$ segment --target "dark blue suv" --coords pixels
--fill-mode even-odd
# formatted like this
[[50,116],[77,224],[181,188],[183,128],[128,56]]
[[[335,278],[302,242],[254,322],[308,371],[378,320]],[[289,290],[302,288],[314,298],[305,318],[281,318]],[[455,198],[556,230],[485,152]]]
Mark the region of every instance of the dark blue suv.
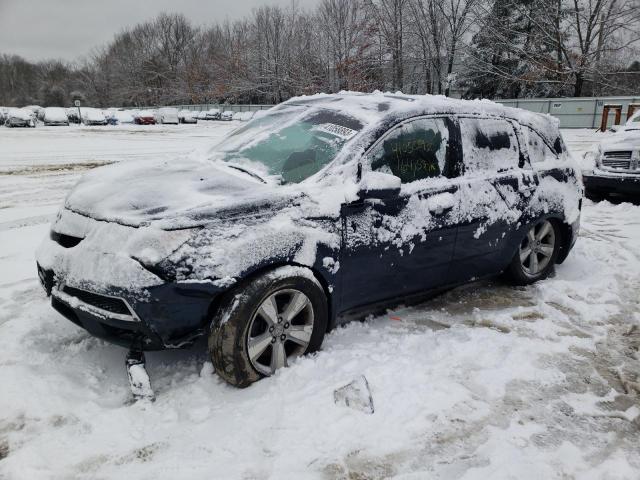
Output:
[[525,285],[546,277],[566,258],[577,237],[583,188],[553,118],[481,101],[462,101],[441,97],[346,93],[296,98],[279,105],[235,131],[208,152],[171,161],[124,162],[90,171],[69,194],[37,256],[39,275],[56,311],[96,336],[132,349],[143,350],[186,347],[201,335],[207,335],[216,372],[233,385],[246,386],[288,364],[295,357],[319,349],[326,331],[348,320],[397,303],[410,303],[459,284],[502,273],[516,284]]

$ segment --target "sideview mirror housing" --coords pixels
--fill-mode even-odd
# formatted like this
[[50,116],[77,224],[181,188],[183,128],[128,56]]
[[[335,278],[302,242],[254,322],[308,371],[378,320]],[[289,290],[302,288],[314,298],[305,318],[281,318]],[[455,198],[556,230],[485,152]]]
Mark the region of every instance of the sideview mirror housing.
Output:
[[386,199],[396,197],[399,195],[401,188],[401,179],[394,175],[380,172],[370,171],[364,174],[361,181],[358,195],[360,199]]

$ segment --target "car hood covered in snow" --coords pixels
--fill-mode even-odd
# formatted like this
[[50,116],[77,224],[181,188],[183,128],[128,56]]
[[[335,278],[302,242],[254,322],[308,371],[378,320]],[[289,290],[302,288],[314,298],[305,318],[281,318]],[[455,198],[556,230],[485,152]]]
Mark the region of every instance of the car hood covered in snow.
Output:
[[135,227],[153,224],[157,227],[168,230],[200,226],[217,217],[228,217],[250,213],[269,206],[275,208],[288,203],[299,194],[288,188],[272,184],[265,184],[243,172],[237,171],[222,163],[185,157],[169,161],[145,161],[115,164],[96,169],[85,175],[67,197],[65,208],[97,220],[113,222]]
[[624,131],[617,133],[602,141],[601,146],[602,151],[621,150],[630,150],[640,148],[640,130],[636,131]]
[[28,110],[24,109],[11,109],[8,114],[8,118],[16,119],[20,120],[24,120],[26,121],[31,119],[32,117],[32,112]]

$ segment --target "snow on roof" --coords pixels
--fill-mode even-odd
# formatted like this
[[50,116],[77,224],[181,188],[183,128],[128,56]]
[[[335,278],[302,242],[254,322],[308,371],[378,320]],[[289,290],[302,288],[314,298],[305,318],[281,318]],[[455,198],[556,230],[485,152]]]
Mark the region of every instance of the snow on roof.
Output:
[[394,93],[385,93],[377,91],[370,94],[346,91],[336,94],[318,94],[292,98],[280,105],[296,104],[300,105],[307,104],[320,108],[336,109],[349,114],[360,120],[366,125],[372,125],[386,119],[402,119],[420,115],[445,114],[491,115],[515,120],[520,123],[531,127],[547,137],[552,144],[558,135],[559,121],[550,115],[531,112],[525,110],[504,106],[489,100],[466,100],[456,99],[439,95],[407,95],[400,92]]

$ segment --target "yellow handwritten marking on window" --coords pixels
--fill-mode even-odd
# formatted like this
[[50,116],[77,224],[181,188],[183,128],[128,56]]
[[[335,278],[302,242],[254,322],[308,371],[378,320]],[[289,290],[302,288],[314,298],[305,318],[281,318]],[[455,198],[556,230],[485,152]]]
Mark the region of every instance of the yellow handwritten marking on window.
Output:
[[436,162],[436,159],[430,159],[420,158],[419,154],[422,152],[427,153],[435,153],[436,149],[433,142],[426,141],[422,139],[409,140],[411,141],[393,143],[391,150],[394,155],[398,173],[402,175],[410,174],[415,177],[419,174],[423,176],[439,175],[439,167]]

